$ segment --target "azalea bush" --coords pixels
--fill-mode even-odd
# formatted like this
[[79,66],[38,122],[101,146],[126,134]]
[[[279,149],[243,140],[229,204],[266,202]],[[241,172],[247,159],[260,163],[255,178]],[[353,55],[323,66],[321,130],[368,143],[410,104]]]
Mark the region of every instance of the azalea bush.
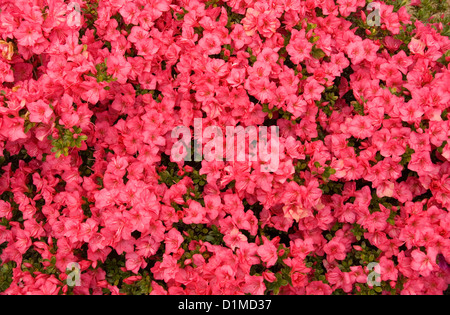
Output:
[[[0,13],[0,293],[9,294],[444,294],[450,282],[450,114],[450,23],[446,1],[282,0],[1,0]],[[276,170],[264,173],[259,167],[268,161],[175,160],[171,151],[178,139],[171,134],[179,125],[193,130],[195,118],[202,118],[203,127],[250,126],[279,127],[279,164]]]

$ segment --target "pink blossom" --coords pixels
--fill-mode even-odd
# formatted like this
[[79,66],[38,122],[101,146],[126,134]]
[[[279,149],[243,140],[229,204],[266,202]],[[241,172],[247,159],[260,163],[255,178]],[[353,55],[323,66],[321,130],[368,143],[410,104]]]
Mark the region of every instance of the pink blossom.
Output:
[[166,234],[165,239],[165,245],[166,253],[169,254],[177,251],[181,244],[184,240],[180,232],[173,228]]
[[258,255],[262,258],[260,259],[267,264],[267,268],[273,266],[276,262],[278,258],[277,248],[276,247],[273,243],[274,242],[269,240],[265,237],[263,237],[263,245],[259,246],[257,251]]
[[247,237],[238,230],[240,229],[234,228],[225,236],[224,237],[224,243],[232,249],[239,247],[241,242],[245,242],[247,239]]
[[297,64],[308,58],[312,48],[312,44],[306,39],[305,31],[302,29],[301,31],[293,30],[292,33],[291,39],[289,43],[286,47],[286,49],[290,56],[292,61]]
[[49,105],[44,102],[40,100],[38,102],[34,102],[27,105],[30,111],[30,121],[33,122],[39,123],[40,122],[45,123],[49,123],[51,117],[53,113],[53,112]]

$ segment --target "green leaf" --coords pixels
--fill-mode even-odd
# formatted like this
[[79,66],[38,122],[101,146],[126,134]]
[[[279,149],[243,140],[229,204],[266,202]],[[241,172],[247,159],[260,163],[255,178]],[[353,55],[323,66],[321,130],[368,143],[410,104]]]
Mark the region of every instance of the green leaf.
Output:
[[316,59],[321,59],[325,57],[326,55],[322,49],[318,48],[317,48],[314,46],[311,51],[311,55]]

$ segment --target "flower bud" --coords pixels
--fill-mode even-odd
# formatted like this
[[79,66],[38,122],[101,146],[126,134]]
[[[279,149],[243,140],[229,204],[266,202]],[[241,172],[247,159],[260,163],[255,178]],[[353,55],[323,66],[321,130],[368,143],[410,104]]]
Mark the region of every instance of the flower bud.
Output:
[[264,279],[265,280],[269,282],[273,282],[277,281],[277,279],[274,273],[268,271],[264,271],[262,274],[262,275]]

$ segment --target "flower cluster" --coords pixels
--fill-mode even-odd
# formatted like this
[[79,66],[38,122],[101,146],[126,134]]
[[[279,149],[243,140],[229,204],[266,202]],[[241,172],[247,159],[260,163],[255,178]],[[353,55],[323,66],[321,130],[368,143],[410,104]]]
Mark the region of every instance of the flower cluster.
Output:
[[[450,21],[446,16],[424,19],[426,5],[415,0],[416,8],[408,11],[402,1],[376,1],[377,12],[367,10],[368,1],[360,0],[25,0],[1,0],[0,11],[0,293],[11,294],[443,294],[450,284],[450,106]],[[204,128],[210,126],[225,127],[279,126],[279,167],[273,172],[260,171],[266,160],[174,162],[170,154],[176,140],[170,134],[178,125],[194,129],[194,118],[202,118]],[[380,26],[369,22],[371,13],[379,14]],[[378,267],[374,281],[370,281],[373,263]],[[73,286],[74,272],[81,280]],[[417,20],[410,12],[420,12]]]

